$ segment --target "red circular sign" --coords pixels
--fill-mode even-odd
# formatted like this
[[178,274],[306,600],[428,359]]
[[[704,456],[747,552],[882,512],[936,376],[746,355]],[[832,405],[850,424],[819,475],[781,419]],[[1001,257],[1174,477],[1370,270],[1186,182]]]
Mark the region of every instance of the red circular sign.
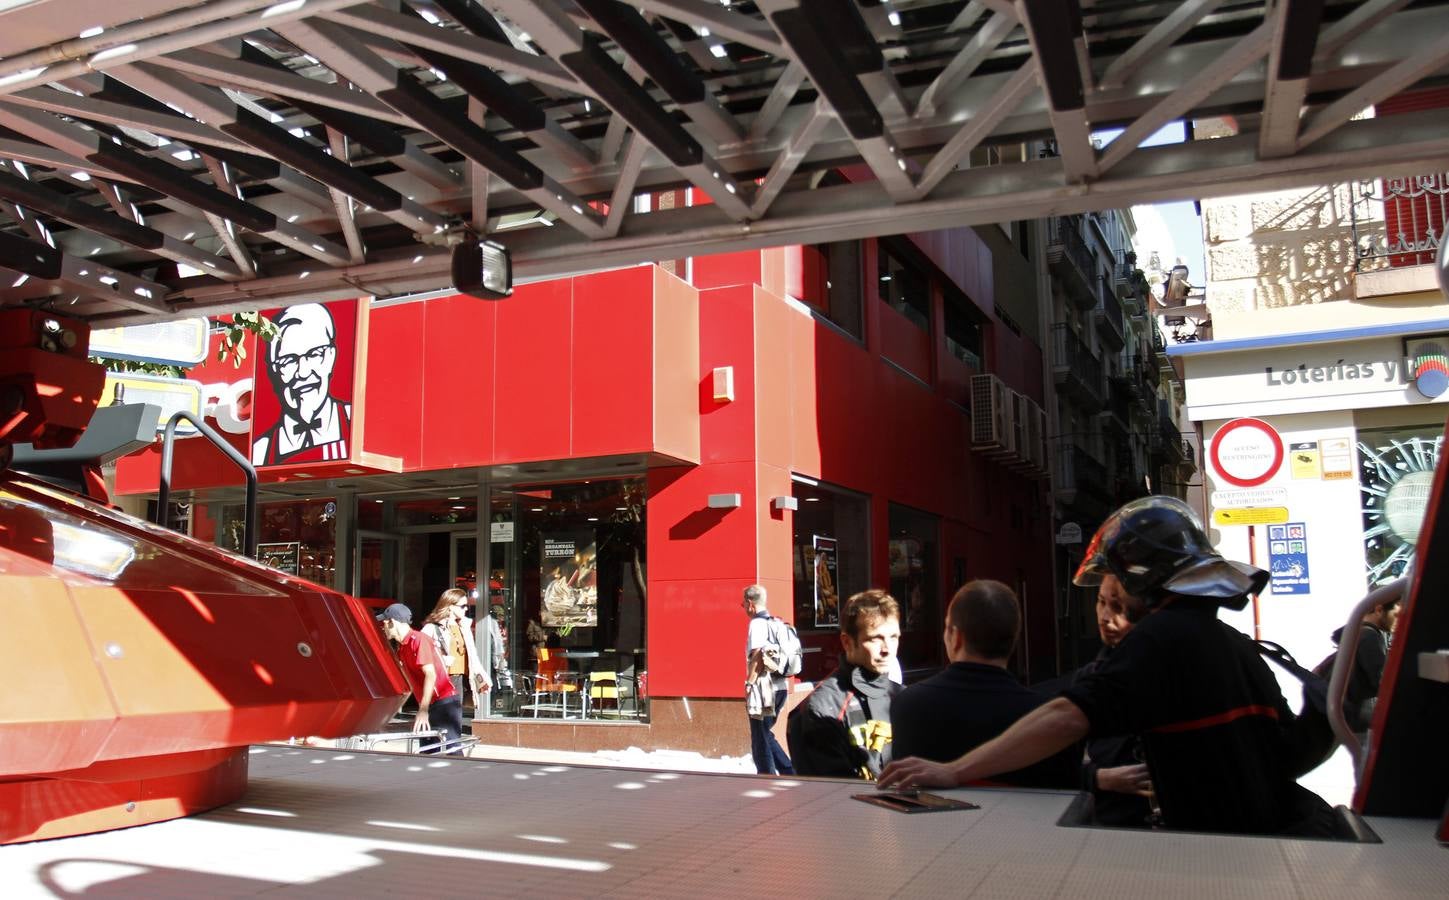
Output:
[[1240,418],[1228,421],[1216,431],[1210,445],[1210,456],[1215,468],[1223,480],[1240,487],[1254,487],[1269,481],[1280,470],[1284,455],[1284,447],[1281,437],[1269,423],[1253,418]]

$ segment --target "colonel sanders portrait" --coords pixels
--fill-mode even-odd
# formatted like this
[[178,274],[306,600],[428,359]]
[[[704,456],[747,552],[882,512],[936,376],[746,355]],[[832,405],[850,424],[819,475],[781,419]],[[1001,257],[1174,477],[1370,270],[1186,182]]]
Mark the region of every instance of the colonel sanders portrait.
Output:
[[279,331],[268,345],[265,368],[282,413],[276,424],[253,440],[252,463],[259,466],[347,459],[351,406],[331,395],[331,380],[337,358],[336,329],[331,312],[320,303],[304,303],[285,308],[273,319]]

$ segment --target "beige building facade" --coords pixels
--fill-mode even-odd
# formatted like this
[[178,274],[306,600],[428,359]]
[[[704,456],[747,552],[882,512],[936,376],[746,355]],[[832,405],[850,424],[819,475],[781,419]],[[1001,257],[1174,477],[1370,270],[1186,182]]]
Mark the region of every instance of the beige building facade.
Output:
[[1205,299],[1213,339],[1175,345],[1167,350],[1184,374],[1186,413],[1202,442],[1204,462],[1198,503],[1222,552],[1272,571],[1272,584],[1247,611],[1224,616],[1247,633],[1277,641],[1310,666],[1332,649],[1331,634],[1369,587],[1398,577],[1409,565],[1432,474],[1440,456],[1449,401],[1445,374],[1449,367],[1449,304],[1439,287],[1432,255],[1443,227],[1442,196],[1421,187],[1444,183],[1443,176],[1435,175],[1203,201],[1203,224],[1207,265]]

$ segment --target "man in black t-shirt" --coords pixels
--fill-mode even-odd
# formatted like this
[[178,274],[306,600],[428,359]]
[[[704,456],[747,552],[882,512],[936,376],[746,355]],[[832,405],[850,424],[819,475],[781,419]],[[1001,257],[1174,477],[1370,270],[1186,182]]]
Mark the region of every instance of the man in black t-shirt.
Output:
[[1225,560],[1213,550],[1190,508],[1173,497],[1149,497],[1126,504],[1100,527],[1074,580],[1080,586],[1115,579],[1123,590],[1144,601],[1150,613],[1126,636],[1110,659],[1049,703],[1031,713],[998,738],[945,765],[914,758],[895,762],[881,774],[880,787],[956,786],[1022,768],[1089,736],[1141,733],[1158,806],[1165,828],[1239,833],[1331,835],[1333,812],[1321,799],[1296,785],[1287,733],[1292,717],[1276,682],[1251,641],[1216,618],[1217,606],[1240,608],[1267,584],[1267,572]]
[[[1019,601],[1010,587],[998,581],[974,580],[962,587],[953,598],[946,614],[944,637],[950,663],[942,672],[906,689],[892,703],[893,753],[897,759],[914,755],[938,761],[949,761],[1001,734],[1017,720],[1051,699],[1023,685],[1005,668],[1019,637],[1021,619]],[[1077,745],[1020,771],[1003,773],[990,779],[994,782],[1028,787],[1071,788],[1077,784],[1082,748]]]

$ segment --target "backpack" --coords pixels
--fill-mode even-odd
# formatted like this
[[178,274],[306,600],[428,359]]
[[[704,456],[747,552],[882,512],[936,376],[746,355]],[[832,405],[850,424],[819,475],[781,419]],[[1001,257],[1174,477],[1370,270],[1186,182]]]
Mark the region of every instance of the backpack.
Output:
[[803,648],[797,631],[793,625],[778,617],[770,617],[769,640],[779,648],[780,669],[778,674],[785,676],[798,676],[803,668]]
[[1261,656],[1276,663],[1303,683],[1304,704],[1299,714],[1282,723],[1290,770],[1295,778],[1303,776],[1328,760],[1337,748],[1338,742],[1327,717],[1327,681],[1315,672],[1304,668],[1280,645],[1270,641],[1260,640],[1253,642]]

